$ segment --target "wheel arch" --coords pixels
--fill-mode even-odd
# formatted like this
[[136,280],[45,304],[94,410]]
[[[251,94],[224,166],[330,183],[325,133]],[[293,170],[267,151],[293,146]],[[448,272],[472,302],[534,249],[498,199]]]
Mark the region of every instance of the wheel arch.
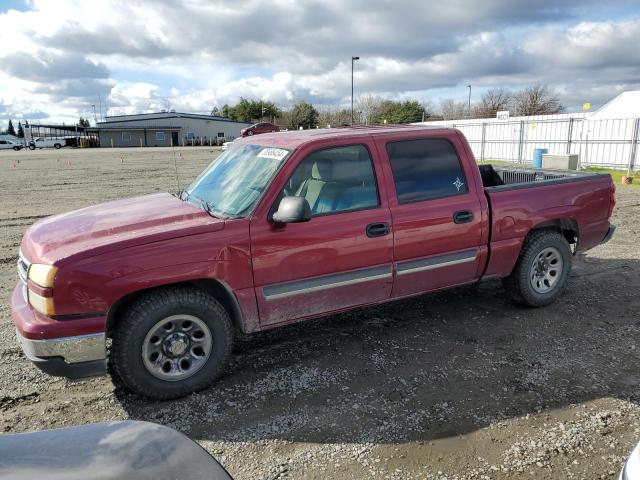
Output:
[[577,221],[572,218],[559,218],[561,219],[550,220],[537,224],[531,228],[527,235],[528,236],[533,232],[545,229],[549,230],[553,230],[561,233],[570,245],[573,244],[577,245],[579,241],[579,226]]
[[240,332],[245,333],[244,325],[241,311],[239,303],[232,289],[225,283],[216,279],[204,278],[156,286],[151,288],[138,290],[127,294],[115,302],[108,311],[106,329],[109,337],[117,323],[118,319],[126,308],[139,298],[148,293],[159,290],[176,287],[189,287],[198,289],[209,293],[218,300],[229,314],[235,328]]

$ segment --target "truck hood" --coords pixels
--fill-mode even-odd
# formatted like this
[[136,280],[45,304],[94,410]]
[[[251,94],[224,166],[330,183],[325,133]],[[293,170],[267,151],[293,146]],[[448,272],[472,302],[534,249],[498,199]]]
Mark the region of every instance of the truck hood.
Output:
[[50,264],[57,263],[71,256],[82,258],[132,246],[178,237],[220,230],[224,227],[224,220],[212,217],[195,205],[181,200],[167,193],[159,193],[109,202],[42,219],[29,228],[23,237],[21,247],[23,253],[28,261]]

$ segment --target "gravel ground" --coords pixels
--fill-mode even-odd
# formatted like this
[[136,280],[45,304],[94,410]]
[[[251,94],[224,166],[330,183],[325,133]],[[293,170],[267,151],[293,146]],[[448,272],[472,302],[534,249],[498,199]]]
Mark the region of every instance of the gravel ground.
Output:
[[176,164],[182,187],[220,153],[216,148],[170,149],[22,151],[0,153],[0,432],[20,432],[109,420],[132,418],[162,423],[184,432],[214,454],[236,479],[323,478],[456,479],[583,479],[614,478],[632,445],[640,439],[638,307],[637,289],[640,285],[640,250],[637,243],[640,191],[633,187],[619,188],[614,221],[619,227],[612,242],[576,259],[567,294],[551,307],[533,310],[506,304],[500,282],[490,282],[344,314],[245,338],[238,343],[226,375],[213,388],[177,401],[151,403],[114,387],[108,377],[72,382],[42,374],[25,359],[15,342],[8,298],[17,279],[15,264],[21,235],[30,224],[41,217],[116,198],[177,189]]

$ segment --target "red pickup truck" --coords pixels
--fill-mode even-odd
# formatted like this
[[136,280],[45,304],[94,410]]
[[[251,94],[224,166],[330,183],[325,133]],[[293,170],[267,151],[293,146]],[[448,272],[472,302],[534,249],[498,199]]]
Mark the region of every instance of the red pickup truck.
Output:
[[225,370],[235,334],[255,332],[356,307],[371,305],[492,278],[502,278],[508,299],[533,307],[548,305],[559,297],[567,284],[573,253],[582,252],[608,240],[615,229],[609,222],[616,198],[611,176],[600,174],[478,166],[463,135],[455,129],[388,126],[298,131],[243,138],[215,160],[188,188],[177,195],[155,194],[111,202],[44,219],[29,228],[22,241],[18,264],[20,280],[12,296],[12,314],[25,355],[47,373],[75,378],[105,373],[107,357],[124,384],[139,394],[161,399],[175,398],[209,386]]

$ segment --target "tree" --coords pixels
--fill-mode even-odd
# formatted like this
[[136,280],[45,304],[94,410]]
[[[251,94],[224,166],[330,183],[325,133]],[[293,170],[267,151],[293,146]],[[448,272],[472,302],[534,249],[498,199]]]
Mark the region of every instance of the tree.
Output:
[[85,128],[90,127],[90,121],[87,119],[80,116],[79,120],[77,125],[80,127],[84,127]]
[[222,111],[224,116],[238,121],[249,122],[265,118],[269,119],[278,117],[281,113],[279,108],[272,102],[264,100],[249,100],[242,97],[236,106],[230,107],[227,105],[224,106]]
[[304,128],[311,128],[317,125],[318,121],[318,113],[312,105],[304,101],[300,101],[294,105],[290,113],[290,124],[295,128],[303,127]]
[[495,118],[498,111],[508,110],[513,97],[510,92],[503,88],[495,88],[487,91],[483,95],[479,104],[475,109],[474,117],[479,118]]
[[384,100],[380,106],[376,115],[373,119],[373,123],[405,124],[407,123],[420,122],[425,112],[424,107],[417,101],[406,100],[402,102],[398,101]]
[[525,116],[554,114],[562,112],[564,108],[556,94],[550,90],[548,86],[539,84],[525,89],[519,92],[514,95],[514,102],[516,115]]
[[18,125],[17,136],[19,138],[24,138],[24,130],[21,122],[20,121]]
[[318,109],[318,123],[321,128],[328,127],[336,127],[344,125],[349,125],[351,121],[351,117],[350,110],[337,108],[332,106],[325,106]]
[[7,133],[9,135],[16,136],[16,132],[11,119],[10,119],[8,124]]
[[374,119],[379,118],[381,108],[383,103],[383,99],[377,96],[367,94],[356,98],[354,102],[354,110],[360,112],[363,118],[361,119],[364,124],[370,124],[374,122]]
[[468,113],[467,110],[467,102],[457,102],[452,99],[446,99],[441,101],[440,106],[440,113],[444,120],[452,120],[466,118]]

